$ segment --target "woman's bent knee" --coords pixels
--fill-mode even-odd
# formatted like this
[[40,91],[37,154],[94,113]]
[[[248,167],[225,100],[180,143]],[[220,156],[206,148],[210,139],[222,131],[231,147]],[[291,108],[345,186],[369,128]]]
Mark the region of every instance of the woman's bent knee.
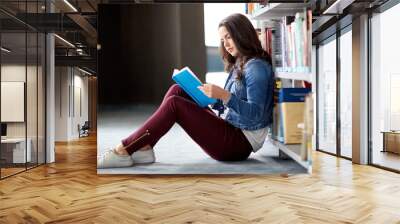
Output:
[[172,95],[170,96],[166,99],[167,104],[168,103],[174,103],[182,99],[181,98],[181,97],[176,95]]
[[182,89],[181,88],[178,84],[174,84],[169,88],[174,91],[178,91]]
[[172,108],[170,109],[177,110],[179,108],[183,107],[182,103],[183,104],[185,103],[185,99],[180,96],[176,95],[172,95],[168,97],[167,97],[164,103],[168,105],[168,106]]

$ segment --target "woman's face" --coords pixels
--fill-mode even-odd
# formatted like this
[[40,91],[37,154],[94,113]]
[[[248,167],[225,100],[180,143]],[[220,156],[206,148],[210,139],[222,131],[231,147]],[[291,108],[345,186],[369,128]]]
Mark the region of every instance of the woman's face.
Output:
[[225,27],[226,26],[221,26],[218,31],[219,31],[219,35],[222,43],[226,51],[234,57],[237,57],[239,53],[239,52],[236,47],[229,33]]

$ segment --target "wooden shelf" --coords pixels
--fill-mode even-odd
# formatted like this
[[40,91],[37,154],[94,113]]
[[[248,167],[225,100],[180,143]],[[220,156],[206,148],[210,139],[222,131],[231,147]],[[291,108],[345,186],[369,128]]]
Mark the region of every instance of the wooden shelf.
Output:
[[276,140],[271,139],[272,144],[279,148],[280,152],[281,151],[298,163],[298,164],[302,166],[310,173],[312,172],[312,166],[311,161],[303,160],[302,160],[300,155],[301,149],[301,144],[292,144],[290,145],[284,144]]
[[312,82],[312,73],[304,73],[286,72],[276,72],[275,75],[276,78],[292,79],[297,80],[304,80],[302,81]]
[[301,11],[306,7],[310,5],[309,3],[270,3],[269,5],[256,11],[252,14],[251,19],[256,20],[261,20],[281,18],[281,17],[289,15],[293,15],[297,12]]

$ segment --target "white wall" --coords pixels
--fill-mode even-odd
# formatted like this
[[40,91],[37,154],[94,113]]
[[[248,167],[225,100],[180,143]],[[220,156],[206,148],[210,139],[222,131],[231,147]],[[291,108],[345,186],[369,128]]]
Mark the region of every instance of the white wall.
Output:
[[[79,75],[75,75],[75,86],[81,88],[81,93],[82,99],[81,97],[82,103],[82,116],[79,116],[80,120],[80,122],[83,122],[88,120],[88,77],[86,76]],[[78,73],[81,74],[83,73]]]
[[56,80],[55,103],[55,112],[56,126],[55,141],[68,141],[79,138],[78,128],[78,124],[83,125],[88,119],[88,78],[77,69],[69,67],[56,67]]
[[[25,82],[26,69],[25,65],[2,65],[1,68],[1,81],[18,81]],[[7,123],[7,137],[25,137],[25,123],[23,122],[10,122],[12,123]],[[32,67],[28,67],[28,71],[32,69]],[[5,110],[7,108],[1,108],[1,110]]]
[[[6,81],[4,82],[11,81],[26,82],[25,78],[26,74],[26,68],[28,73],[28,79],[30,74],[36,74],[36,67],[32,66],[25,67],[25,65],[2,65],[1,68],[1,81]],[[7,137],[25,137],[25,122],[7,122]],[[27,103],[33,102],[34,100],[32,97],[36,99],[36,89],[28,88],[27,97],[28,95]],[[28,122],[36,122],[36,114],[28,113]],[[31,85],[37,85],[35,80],[34,84],[30,78],[29,83]],[[36,104],[32,105],[27,105],[35,108],[36,108]],[[34,125],[28,124],[28,128],[33,126]],[[1,108],[2,110],[6,110],[8,108]],[[30,132],[28,131],[28,138]],[[31,110],[27,111],[30,112]],[[36,125],[35,128],[36,130]]]
[[68,141],[68,124],[69,110],[68,112],[69,105],[68,100],[69,102],[68,90],[70,81],[69,73],[69,69],[66,67],[56,67],[55,70],[55,141]]
[[[5,65],[1,66],[1,80],[4,81],[20,81],[25,82],[26,69],[25,65]],[[25,137],[25,122],[9,122],[11,123],[7,123],[7,137]],[[3,110],[7,108],[1,108]],[[30,70],[30,68],[27,69]]]
[[74,93],[73,91],[74,96],[70,96],[74,99],[73,105],[75,106],[72,109],[72,113],[71,126],[72,124],[71,137],[72,135],[74,139],[79,137],[78,128],[77,129],[78,124],[83,125],[85,121],[88,121],[88,77],[86,76],[82,76],[82,74],[78,70],[74,70],[74,80],[73,84],[74,88]]

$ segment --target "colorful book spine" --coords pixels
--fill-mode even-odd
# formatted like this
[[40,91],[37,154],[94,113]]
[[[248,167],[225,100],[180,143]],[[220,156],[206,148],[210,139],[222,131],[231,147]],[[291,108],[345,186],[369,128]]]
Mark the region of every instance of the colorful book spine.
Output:
[[276,67],[276,71],[289,72],[304,72],[309,73],[311,70],[311,43],[312,45],[311,37],[312,14],[311,10],[303,9],[305,11],[296,13],[295,16],[287,16],[283,17],[279,25],[280,35],[281,54],[282,62],[280,67]]
[[291,69],[295,68],[297,64],[296,61],[295,43],[294,36],[294,23],[291,23],[288,28],[289,28],[288,35],[289,35],[289,39],[290,43],[289,44],[289,48],[288,50],[290,55],[290,59]]
[[282,64],[283,59],[282,58],[282,49],[281,42],[279,41],[281,38],[281,34],[280,27],[276,25],[275,30],[271,31],[272,32],[271,39],[272,44],[271,45],[271,55],[273,56],[274,66],[276,67],[280,67],[284,66]]
[[303,62],[304,56],[304,41],[303,26],[304,22],[303,13],[296,13],[295,17],[294,28],[294,34],[295,48],[296,62],[297,67],[303,67],[304,65],[304,60]]
[[267,28],[269,29],[266,29],[266,50],[270,56],[272,54],[272,50],[273,36],[272,32],[273,32],[271,28]]
[[283,21],[281,21],[280,24],[280,29],[281,35],[280,42],[281,40],[281,45],[282,63],[282,67],[288,67],[288,58],[286,49],[287,37],[287,33],[285,31],[286,26],[285,25]]

